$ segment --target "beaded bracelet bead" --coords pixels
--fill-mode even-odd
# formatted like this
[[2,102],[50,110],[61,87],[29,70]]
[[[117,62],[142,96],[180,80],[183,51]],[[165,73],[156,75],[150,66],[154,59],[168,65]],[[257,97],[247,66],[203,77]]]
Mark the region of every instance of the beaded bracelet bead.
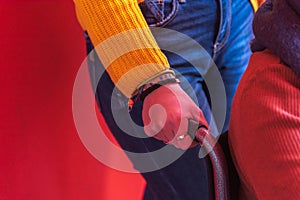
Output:
[[148,95],[152,92],[160,87],[160,86],[165,85],[171,83],[180,83],[180,82],[175,76],[173,73],[167,73],[153,79],[139,88],[133,97],[129,99],[128,104],[128,108],[129,112],[131,111],[134,104],[139,101],[143,101],[147,95]]
[[147,79],[137,86],[137,90],[141,88],[144,85],[150,82],[155,83],[159,81],[160,81],[161,78],[159,77],[165,77],[162,75],[169,74],[170,74],[174,76],[175,79],[175,72],[173,70],[169,69],[166,70],[162,71],[153,76],[148,79]]

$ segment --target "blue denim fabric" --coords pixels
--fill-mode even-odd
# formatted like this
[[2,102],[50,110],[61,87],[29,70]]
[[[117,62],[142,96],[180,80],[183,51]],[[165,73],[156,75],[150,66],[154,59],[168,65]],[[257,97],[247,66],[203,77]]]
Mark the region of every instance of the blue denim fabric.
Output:
[[[186,0],[186,3],[179,3],[183,0],[145,0],[140,6],[146,20],[150,26],[160,26],[181,32],[196,40],[207,52],[213,58],[216,63],[224,81],[227,97],[227,110],[230,111],[232,98],[240,78],[247,65],[250,54],[250,49],[248,44],[252,38],[251,24],[253,15],[253,11],[251,5],[248,0],[233,1],[223,0],[208,1],[204,0]],[[198,158],[199,146],[186,151],[178,160],[164,168],[159,170],[142,174],[147,182],[147,187],[144,198],[146,200],[162,199],[167,200],[175,200],[210,199],[213,195],[212,186],[211,167],[207,160]],[[112,111],[117,112],[120,118],[127,115],[127,100],[119,91],[113,98],[112,95],[114,85],[106,72],[101,78],[98,85],[96,95],[96,100],[109,127],[122,148],[128,151],[135,152],[150,152],[158,149],[166,144],[152,138],[137,138],[124,133],[118,126],[113,118]],[[180,78],[185,78],[193,88],[196,94],[199,105],[207,118],[210,114],[210,98],[203,79],[197,70],[188,62],[179,56],[164,50],[172,69],[173,67]],[[101,64],[94,51],[89,56],[88,60],[92,83],[94,80],[95,74],[99,73]],[[130,113],[132,118],[135,123],[142,126],[143,124],[141,116],[142,110],[142,102],[137,102]],[[125,121],[121,124],[132,132],[137,132],[130,122]],[[87,49],[89,53],[94,47],[86,33]],[[129,156],[136,170],[140,168],[140,163],[136,162],[134,158]],[[223,131],[227,131],[228,123],[229,111]],[[155,158],[149,158],[147,162],[156,163]],[[190,94],[193,92],[184,88],[187,93]],[[111,101],[112,98],[119,99],[116,101]],[[159,42],[159,35],[155,35],[156,36]]]

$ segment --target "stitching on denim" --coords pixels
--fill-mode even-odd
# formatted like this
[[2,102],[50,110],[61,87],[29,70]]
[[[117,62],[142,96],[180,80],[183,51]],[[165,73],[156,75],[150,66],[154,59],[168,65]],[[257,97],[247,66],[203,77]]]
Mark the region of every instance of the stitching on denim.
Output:
[[153,27],[161,27],[165,26],[173,20],[176,16],[179,9],[179,0],[172,0],[172,2],[168,2],[169,6],[171,6],[171,10],[169,14],[166,16],[165,12],[165,8],[166,4],[165,0],[144,0],[141,4],[140,2],[140,6],[145,6],[152,15],[152,16],[156,21],[157,22],[149,23],[148,22],[148,26]]
[[230,33],[231,26],[232,20],[232,0],[228,0],[228,10],[227,15],[228,15],[227,19],[228,18],[226,27],[226,31],[223,39],[219,44],[218,48],[217,52],[218,51],[224,47],[226,43],[227,39],[228,40]]
[[179,1],[177,0],[172,0],[172,10],[167,17],[160,21],[154,24],[148,25],[150,26],[161,27],[165,26],[169,23],[175,18],[178,11],[179,5]]
[[[215,58],[216,54],[225,46],[226,42],[229,37],[230,33],[231,22],[232,18],[231,17],[231,0],[228,0],[227,4],[228,6],[228,10],[226,15],[224,19],[224,8],[223,1],[221,0],[218,1],[220,8],[220,23],[218,33],[216,39],[214,43],[213,58]],[[225,33],[223,37],[222,38],[223,29],[224,31],[224,26],[226,26]],[[227,19],[225,22],[225,18]],[[222,39],[221,40],[221,41],[218,40]]]
[[[145,0],[146,5],[147,7],[156,19],[156,20],[161,21],[164,19],[164,8],[163,10],[164,1],[162,0],[156,0],[158,1],[152,0]],[[161,6],[161,9],[158,7]]]

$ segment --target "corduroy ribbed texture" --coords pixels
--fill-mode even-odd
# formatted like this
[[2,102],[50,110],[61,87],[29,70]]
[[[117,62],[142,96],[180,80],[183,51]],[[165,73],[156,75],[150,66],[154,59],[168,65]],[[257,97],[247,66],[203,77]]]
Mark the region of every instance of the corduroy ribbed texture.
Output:
[[112,80],[123,93],[128,97],[130,97],[132,93],[140,83],[160,72],[169,68],[168,62],[166,58],[159,48],[147,25],[147,24],[139,8],[137,0],[74,0],[75,3],[77,16],[81,25],[88,33],[95,47],[99,57],[110,76]]
[[249,65],[241,80],[233,102],[229,132],[229,140],[231,152],[238,172],[240,176],[242,186],[240,195],[242,200],[253,199],[275,200],[290,199],[300,199],[300,80],[294,72],[288,67],[283,64],[278,57],[268,50],[261,52],[257,52],[252,55]]

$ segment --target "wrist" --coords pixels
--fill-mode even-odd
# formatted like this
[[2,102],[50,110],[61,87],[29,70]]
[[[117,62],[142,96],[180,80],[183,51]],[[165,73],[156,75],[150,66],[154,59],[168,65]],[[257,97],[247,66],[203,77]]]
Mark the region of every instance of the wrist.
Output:
[[[162,71],[151,77],[147,79],[137,86],[137,88],[135,92],[136,94],[138,90],[142,87],[148,87],[152,86],[149,84],[155,84],[163,80],[168,79],[175,78],[173,79],[177,78],[175,76],[175,72],[172,70],[169,69]],[[133,94],[132,96],[134,96]]]
[[144,100],[147,96],[161,87],[161,86],[175,84],[177,85],[181,82],[177,79],[176,78],[172,79],[168,79],[164,80],[152,85],[149,87],[146,88],[148,89],[143,89],[140,96],[140,100]]
[[176,78],[175,73],[171,70],[166,70],[162,72],[154,77],[153,77],[138,88],[137,89],[133,94],[131,98],[129,99],[128,104],[129,111],[131,110],[134,104],[138,101],[143,101],[146,97],[147,96],[155,90],[159,88],[161,86],[168,84],[177,84],[181,82]]

